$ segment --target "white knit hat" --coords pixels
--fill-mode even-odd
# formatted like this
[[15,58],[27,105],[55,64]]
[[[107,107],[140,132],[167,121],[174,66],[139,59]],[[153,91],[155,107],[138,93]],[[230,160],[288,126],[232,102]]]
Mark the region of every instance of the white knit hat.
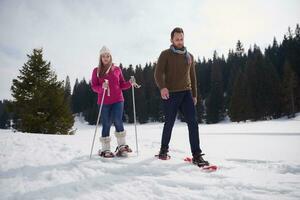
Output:
[[103,46],[100,51],[100,55],[105,54],[106,53],[111,54],[110,50],[105,46]]

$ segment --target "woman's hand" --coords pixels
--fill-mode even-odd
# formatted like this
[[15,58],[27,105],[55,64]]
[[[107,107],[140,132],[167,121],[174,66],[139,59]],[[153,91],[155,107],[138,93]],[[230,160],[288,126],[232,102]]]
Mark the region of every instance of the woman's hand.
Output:
[[129,81],[132,86],[133,87],[138,88],[142,87],[136,83],[135,80],[130,79]]
[[108,89],[109,85],[108,87],[108,82],[104,81],[106,82],[103,82],[102,87],[104,89]]

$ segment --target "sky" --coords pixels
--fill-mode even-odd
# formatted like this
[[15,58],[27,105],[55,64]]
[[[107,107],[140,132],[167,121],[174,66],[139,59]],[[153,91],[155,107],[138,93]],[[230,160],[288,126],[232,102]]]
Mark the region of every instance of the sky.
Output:
[[184,1],[176,0],[153,0],[149,1],[133,0],[70,0],[58,1],[28,0],[24,1],[10,0],[0,0],[0,99],[12,99],[10,88],[12,84],[12,80],[19,75],[19,71],[27,60],[27,54],[31,54],[34,48],[43,48],[44,59],[51,62],[52,70],[56,72],[59,80],[64,80],[68,74],[72,87],[76,78],[90,80],[92,71],[98,62],[100,49],[105,44],[112,52],[113,62],[117,64],[122,63],[126,68],[130,63],[134,66],[138,64],[144,65],[148,62],[155,62],[161,51],[168,48],[170,44],[170,33],[174,27],[183,27],[185,35],[185,47],[197,58],[211,58],[215,49],[221,55],[227,56],[229,49],[234,49],[237,40],[241,40],[246,50],[255,43],[263,49],[272,43],[274,36],[280,42],[287,31],[288,27],[295,28],[296,24],[300,22],[300,0],[294,0],[189,0]]

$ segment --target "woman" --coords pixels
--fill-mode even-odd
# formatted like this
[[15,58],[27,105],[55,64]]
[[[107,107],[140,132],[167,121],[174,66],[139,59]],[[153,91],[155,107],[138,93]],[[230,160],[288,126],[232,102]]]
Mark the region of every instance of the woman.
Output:
[[[115,128],[115,135],[117,139],[117,143],[118,145],[116,151],[116,156],[125,156],[132,151],[126,143],[125,136],[126,138],[126,132],[124,129],[122,118],[123,116],[124,103],[124,99],[122,91],[127,89],[136,84],[131,81],[125,81],[121,69],[112,63],[112,57],[110,51],[107,47],[103,46],[100,51],[99,66],[93,69],[91,87],[94,92],[98,93],[98,104],[101,104],[102,97],[105,89],[106,89],[101,115],[102,127],[102,135],[100,138],[100,142],[102,147],[99,151],[99,155],[106,158],[111,158],[115,155],[111,152],[110,145],[111,140],[110,135],[110,128],[113,121]],[[105,83],[105,80],[108,80],[108,83]]]

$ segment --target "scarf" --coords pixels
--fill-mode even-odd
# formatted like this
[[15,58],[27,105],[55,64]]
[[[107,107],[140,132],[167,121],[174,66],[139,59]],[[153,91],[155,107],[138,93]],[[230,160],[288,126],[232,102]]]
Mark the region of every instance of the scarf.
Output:
[[185,54],[186,60],[189,66],[190,65],[192,64],[192,59],[190,54],[187,50],[186,47],[184,47],[181,49],[176,49],[174,45],[171,45],[170,48],[172,52],[179,54]]

